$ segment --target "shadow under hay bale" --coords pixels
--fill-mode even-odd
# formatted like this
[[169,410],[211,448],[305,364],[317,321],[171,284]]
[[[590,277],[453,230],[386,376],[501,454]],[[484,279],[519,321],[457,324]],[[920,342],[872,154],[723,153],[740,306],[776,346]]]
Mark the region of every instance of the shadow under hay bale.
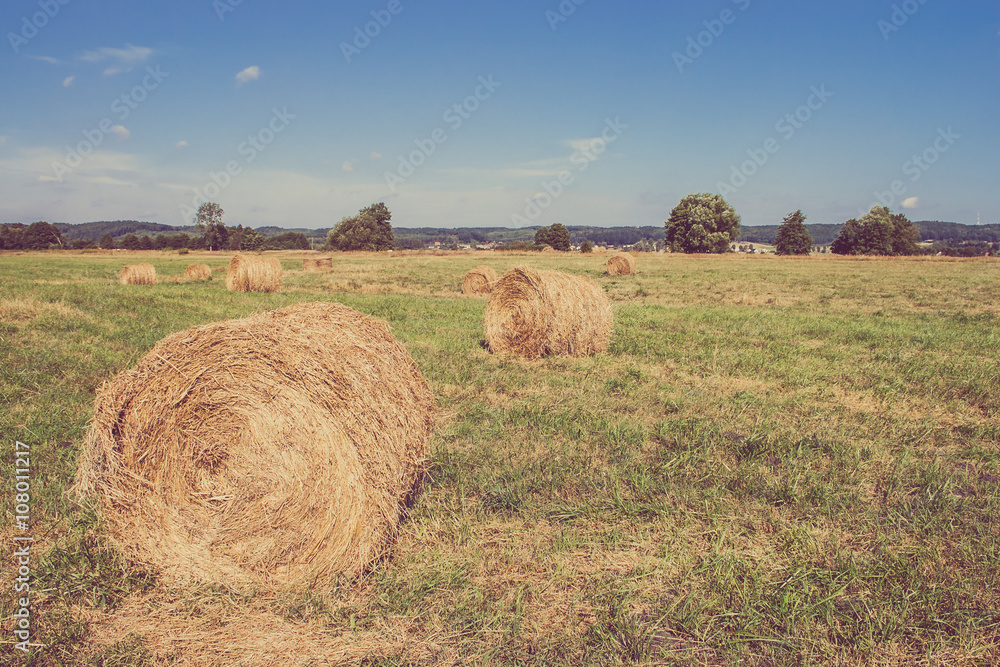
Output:
[[210,281],[212,278],[212,271],[206,264],[190,264],[185,270],[182,277],[182,281]]
[[589,278],[557,272],[518,267],[504,274],[496,283],[486,307],[484,326],[487,347],[494,353],[508,353],[533,358],[549,355],[584,356],[607,350],[613,323],[611,307],[602,288]]
[[463,279],[462,286],[462,294],[487,294],[491,292],[492,286],[498,279],[498,275],[494,269],[485,265],[480,265],[467,272]]
[[636,271],[636,260],[631,254],[623,252],[617,253],[609,258],[606,264],[606,268],[608,275],[613,276],[635,275]]
[[247,292],[280,292],[282,287],[282,268],[279,260],[273,257],[257,256],[236,254],[231,258],[226,275],[226,283],[228,291]]
[[330,585],[339,576],[356,576],[391,549],[405,506],[423,475],[436,404],[413,360],[384,323],[342,305],[317,302],[296,305],[239,319],[195,327],[164,338],[133,369],[123,372],[99,390],[73,490],[77,497],[94,500],[111,534],[126,552],[176,575],[228,585],[250,584],[281,589]]
[[332,270],[333,266],[332,258],[303,258],[303,271],[319,271]]
[[132,265],[126,265],[119,274],[119,282],[123,285],[157,285],[158,283],[156,272],[154,267],[147,263]]

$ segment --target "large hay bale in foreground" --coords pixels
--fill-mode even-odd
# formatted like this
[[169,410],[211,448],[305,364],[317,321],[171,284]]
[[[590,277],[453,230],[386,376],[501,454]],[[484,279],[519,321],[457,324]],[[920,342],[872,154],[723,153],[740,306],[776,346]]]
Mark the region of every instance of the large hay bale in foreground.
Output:
[[155,268],[151,265],[147,263],[132,265],[126,265],[119,274],[119,282],[123,285],[154,285],[158,284]]
[[494,269],[485,265],[481,265],[474,268],[465,274],[462,284],[462,294],[487,294],[491,292],[492,286],[498,279],[498,275]]
[[633,255],[626,252],[613,254],[607,261],[606,266],[607,273],[611,276],[622,276],[635,274],[636,270],[636,261]]
[[182,280],[187,281],[210,281],[212,278],[212,271],[210,267],[204,264],[190,264],[185,270],[182,277]]
[[505,274],[495,284],[485,312],[484,325],[487,346],[493,353],[510,353],[532,358],[550,355],[582,356],[602,352],[607,349],[612,327],[612,310],[603,289],[590,278],[553,271],[542,271],[519,266]]
[[185,330],[162,339],[133,369],[123,372],[100,389],[74,487],[75,495],[95,501],[112,535],[126,552],[176,575],[229,585],[250,584],[283,588],[329,585],[338,575],[357,576],[390,548],[407,501],[422,477],[435,410],[434,399],[414,362],[385,324],[340,304],[306,303]]
[[332,270],[333,265],[332,258],[303,258],[303,271],[315,271]]
[[236,254],[231,259],[227,270],[226,283],[228,291],[249,292],[280,292],[282,285],[282,268],[279,260],[273,257],[257,256]]

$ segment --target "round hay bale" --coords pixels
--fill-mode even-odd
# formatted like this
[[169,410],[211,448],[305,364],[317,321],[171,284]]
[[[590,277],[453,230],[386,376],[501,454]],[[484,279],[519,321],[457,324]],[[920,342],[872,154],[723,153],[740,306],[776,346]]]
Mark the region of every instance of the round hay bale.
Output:
[[548,245],[544,245],[541,250],[542,253],[555,253],[556,251],[553,247]]
[[415,363],[384,323],[342,305],[316,302],[296,305],[239,319],[194,327],[163,338],[136,366],[100,387],[73,489],[77,497],[94,500],[112,535],[125,552],[181,577],[230,585],[252,584],[284,589],[330,584],[339,576],[357,576],[391,547],[407,503],[422,479],[436,405]]
[[155,268],[151,265],[147,263],[132,265],[126,265],[119,274],[119,282],[123,285],[154,285],[158,284]]
[[504,274],[496,283],[486,307],[484,326],[487,346],[494,353],[511,353],[534,359],[547,355],[583,356],[606,351],[612,328],[612,310],[603,289],[591,279],[555,271],[545,271],[519,267]]
[[279,292],[282,287],[282,268],[279,260],[273,257],[256,256],[236,254],[231,258],[226,275],[226,283],[228,291],[249,292]]
[[492,286],[498,279],[498,275],[494,269],[485,265],[480,265],[471,270],[464,276],[462,284],[462,294],[487,294],[491,292]]
[[607,261],[606,270],[609,276],[621,276],[632,275],[636,273],[636,260],[632,255],[626,252],[613,254]]
[[206,264],[190,264],[185,270],[182,277],[182,280],[187,281],[210,281],[212,278],[212,270]]
[[332,258],[303,258],[303,271],[315,271],[332,270],[333,266]]

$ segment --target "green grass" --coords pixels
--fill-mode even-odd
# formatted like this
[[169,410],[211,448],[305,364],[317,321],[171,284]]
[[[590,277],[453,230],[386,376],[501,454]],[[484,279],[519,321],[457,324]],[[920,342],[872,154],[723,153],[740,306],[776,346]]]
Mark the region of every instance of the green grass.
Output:
[[[40,646],[25,660],[4,646],[2,663],[35,665],[232,664],[209,640],[170,641],[175,621],[224,634],[259,617],[273,618],[283,637],[310,637],[282,661],[245,657],[246,664],[324,664],[312,647],[332,641],[345,663],[361,664],[992,665],[1000,663],[1000,311],[1000,262],[982,260],[640,256],[638,276],[607,278],[600,255],[397,254],[335,255],[331,273],[303,274],[294,255],[282,255],[286,286],[281,294],[230,294],[218,272],[211,283],[123,287],[114,282],[121,255],[31,254],[0,256],[0,425],[8,450],[0,469],[11,480],[14,438],[32,446],[33,628]],[[387,321],[418,364],[443,409],[424,486],[390,558],[359,579],[293,597],[180,586],[160,579],[154,568],[123,559],[94,515],[66,498],[99,383],[130,367],[163,336],[189,326],[314,299],[337,301]],[[485,300],[459,294],[464,272],[482,262],[502,271],[522,263],[591,276],[605,288],[616,312],[610,352],[592,358],[527,361],[491,357],[482,347]],[[224,267],[229,256],[146,254],[161,276],[179,276],[189,262]],[[0,616],[12,613],[14,565],[4,557]],[[13,491],[9,482],[0,497],[6,535],[12,535]],[[9,619],[0,625],[4,642],[12,638]]]

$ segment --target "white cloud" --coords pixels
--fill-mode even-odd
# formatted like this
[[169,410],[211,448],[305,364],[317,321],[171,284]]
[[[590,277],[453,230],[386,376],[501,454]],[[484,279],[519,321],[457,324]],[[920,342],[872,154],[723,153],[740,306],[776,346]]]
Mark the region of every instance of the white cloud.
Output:
[[374,160],[378,160],[383,158],[382,154],[374,151],[370,153],[370,159]]
[[902,201],[901,206],[905,209],[915,209],[919,207],[919,197],[911,197]]
[[47,56],[27,56],[30,58],[42,61],[54,65],[60,63],[57,59]]
[[118,74],[130,72],[133,69],[130,67],[125,68],[119,67],[109,67],[104,70],[103,73],[104,76],[113,76]]
[[152,49],[145,47],[137,47],[129,44],[123,49],[104,47],[91,51],[84,52],[78,59],[88,62],[98,62],[106,60],[116,60],[125,65],[135,64],[145,60],[153,53]]
[[62,84],[64,87],[68,87],[73,84],[74,80],[75,80],[75,76],[70,76],[65,78]]
[[122,125],[117,125],[111,128],[111,132],[118,136],[118,137],[122,139],[126,139],[130,138],[130,131]]
[[354,172],[354,166],[351,160],[345,160],[342,166],[342,170],[346,172]]
[[178,148],[184,148],[188,146],[188,142],[183,140],[176,142],[175,146]]
[[260,74],[260,68],[257,66],[251,66],[238,73],[235,78],[237,78],[238,84],[242,84],[259,79]]

